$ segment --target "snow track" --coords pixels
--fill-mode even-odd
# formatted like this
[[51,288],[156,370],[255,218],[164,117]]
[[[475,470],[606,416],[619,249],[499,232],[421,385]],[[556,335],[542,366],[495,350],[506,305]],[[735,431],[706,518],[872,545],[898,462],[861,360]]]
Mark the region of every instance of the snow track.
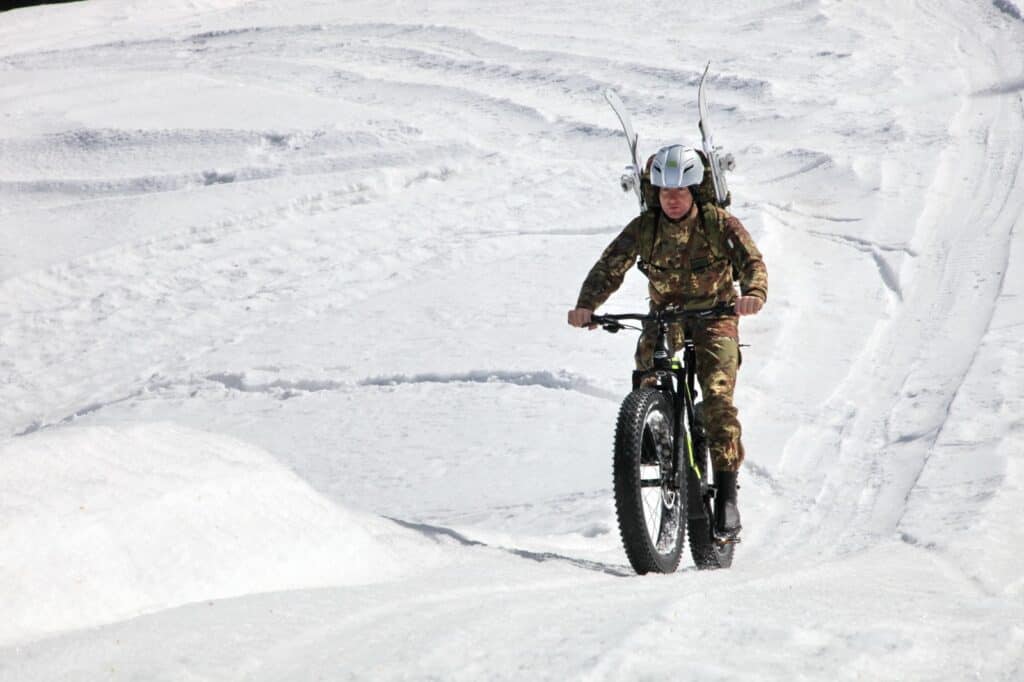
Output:
[[[822,0],[694,4],[685,16],[646,4],[625,27],[617,4],[580,11],[530,2],[479,10],[464,3],[309,3],[300,10],[269,2],[110,2],[16,11],[0,30],[0,464],[0,566],[19,616],[0,629],[0,679],[421,679],[595,679],[735,678],[1019,679],[1024,651],[1024,581],[1016,564],[1024,533],[1008,524],[1024,502],[1021,217],[1024,213],[1024,27],[1007,4],[958,0],[879,7]],[[620,134],[600,92],[614,86],[634,114],[642,153],[696,131],[696,85],[705,57],[713,60],[712,103],[717,129],[738,160],[735,209],[764,251],[773,282],[765,314],[743,322],[744,362],[738,397],[749,458],[741,481],[745,534],[733,570],[632,578],[619,543],[608,473],[615,412],[628,384],[635,336],[571,331],[563,322],[584,274],[635,208],[615,184],[623,160]],[[644,281],[633,273],[606,308],[617,313],[646,308]],[[88,590],[60,565],[88,568]],[[48,577],[47,608],[31,608]]]
[[[970,65],[962,75],[962,106],[950,126],[950,142],[942,154],[907,260],[900,278],[904,291],[872,334],[864,352],[824,407],[823,414],[847,414],[828,440],[797,439],[786,447],[807,453],[802,460],[787,459],[787,468],[795,472],[827,471],[812,507],[803,511],[804,527],[780,551],[794,552],[794,545],[809,543],[841,554],[865,548],[894,535],[906,513],[922,514],[908,504],[946,425],[953,401],[980,351],[997,305],[1008,264],[1011,236],[1024,207],[1020,170],[1024,154],[1024,121],[1020,96],[988,100],[969,96],[981,83],[1002,77],[1010,65],[982,47],[985,40],[972,29],[958,38],[954,64]],[[953,495],[962,515],[981,514],[986,499],[1001,485],[1003,472],[984,457],[964,482],[970,492]],[[972,191],[951,190],[968,184]],[[917,543],[913,534],[901,537]],[[826,459],[834,448],[835,460]]]

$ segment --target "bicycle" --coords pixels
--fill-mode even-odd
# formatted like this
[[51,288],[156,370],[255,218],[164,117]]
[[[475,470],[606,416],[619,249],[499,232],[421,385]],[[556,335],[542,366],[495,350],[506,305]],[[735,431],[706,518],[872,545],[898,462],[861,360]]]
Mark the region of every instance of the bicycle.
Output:
[[[691,311],[669,308],[646,314],[592,315],[591,322],[614,334],[622,329],[643,330],[639,327],[622,324],[622,319],[658,324],[653,368],[633,371],[632,389],[621,405],[616,425],[613,466],[614,494],[620,534],[629,562],[639,575],[650,572],[671,573],[677,569],[687,530],[693,563],[700,569],[727,568],[732,565],[735,543],[715,536],[713,502],[716,491],[709,472],[709,454],[696,384],[696,350],[688,334],[682,350],[682,361],[671,353],[668,342],[669,327],[672,323],[712,319],[735,314],[732,304]],[[681,519],[685,508],[686,523]]]

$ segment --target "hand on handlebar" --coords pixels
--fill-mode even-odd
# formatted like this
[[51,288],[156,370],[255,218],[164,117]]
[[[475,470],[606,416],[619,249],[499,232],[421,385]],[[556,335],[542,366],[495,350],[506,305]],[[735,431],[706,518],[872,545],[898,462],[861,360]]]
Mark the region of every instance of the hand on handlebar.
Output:
[[576,308],[568,312],[568,322],[571,326],[578,327],[586,327],[592,330],[596,328],[595,324],[591,323],[591,318],[594,311],[584,308]]
[[752,315],[758,313],[762,307],[764,303],[759,297],[753,296],[740,296],[735,303],[735,311],[739,316]]

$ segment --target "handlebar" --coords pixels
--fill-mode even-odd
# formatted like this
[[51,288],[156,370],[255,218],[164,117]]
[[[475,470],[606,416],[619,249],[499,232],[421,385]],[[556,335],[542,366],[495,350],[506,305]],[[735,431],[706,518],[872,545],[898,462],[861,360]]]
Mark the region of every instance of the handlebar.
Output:
[[715,319],[735,315],[736,313],[734,304],[729,304],[720,304],[708,309],[698,310],[685,310],[674,308],[668,308],[644,314],[629,313],[619,314],[591,315],[591,323],[602,326],[606,331],[615,332],[627,327],[620,322],[623,320],[634,320],[644,322],[652,321],[670,323],[691,320],[700,320]]

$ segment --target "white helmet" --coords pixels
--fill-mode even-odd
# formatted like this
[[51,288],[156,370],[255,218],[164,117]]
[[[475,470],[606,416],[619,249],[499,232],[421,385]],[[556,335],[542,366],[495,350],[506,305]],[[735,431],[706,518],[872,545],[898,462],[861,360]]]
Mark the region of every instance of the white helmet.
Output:
[[654,155],[650,175],[652,186],[668,188],[681,188],[701,184],[704,174],[704,164],[695,149],[678,144],[663,147]]

